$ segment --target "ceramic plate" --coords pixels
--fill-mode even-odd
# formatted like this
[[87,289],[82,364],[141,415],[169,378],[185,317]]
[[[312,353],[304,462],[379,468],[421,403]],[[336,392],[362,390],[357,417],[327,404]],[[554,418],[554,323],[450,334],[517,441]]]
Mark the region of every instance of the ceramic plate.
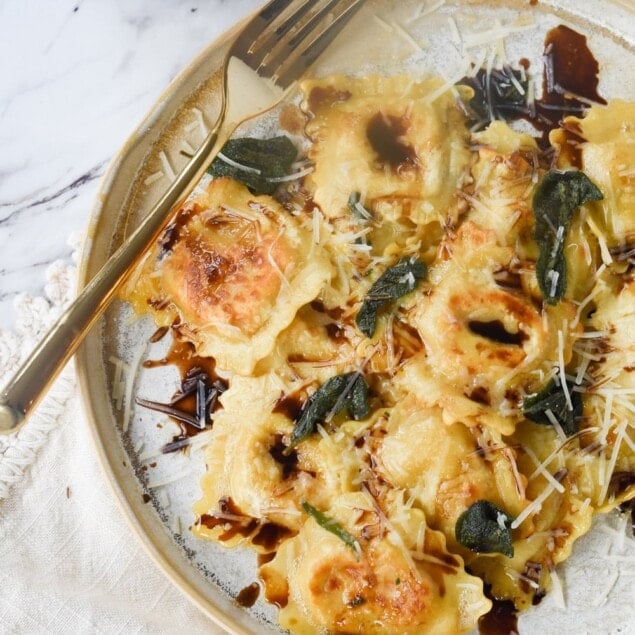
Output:
[[[126,405],[131,394],[166,402],[174,392],[179,382],[177,369],[166,367],[132,372],[132,381],[125,381],[141,359],[160,359],[168,342],[147,344],[155,326],[148,320],[136,320],[127,306],[115,301],[77,354],[77,364],[85,404],[103,466],[134,532],[169,578],[216,622],[233,632],[277,632],[276,609],[259,600],[252,608],[244,609],[234,599],[239,591],[257,579],[255,555],[195,540],[188,529],[193,521],[191,506],[199,497],[199,479],[204,469],[203,450],[192,447],[188,453],[161,454],[161,447],[178,433],[178,426],[154,412]],[[335,72],[356,74],[409,72],[416,76],[441,75],[453,83],[465,73],[466,53],[478,64],[487,59],[491,38],[505,31],[505,52],[510,62],[529,59],[531,73],[540,79],[545,32],[559,24],[567,24],[588,37],[588,45],[600,63],[600,94],[635,100],[635,11],[632,0],[553,0],[496,2],[419,0],[396,3],[382,0],[369,0],[312,72],[318,76]],[[92,218],[82,266],[81,284],[89,280],[149,208],[195,149],[215,119],[219,101],[219,68],[230,37],[230,32],[204,50],[174,82],[132,136],[110,168]],[[561,571],[567,608],[562,610],[554,593],[520,619],[520,632],[632,632],[633,577],[626,568],[635,560],[635,549],[623,540],[618,551],[610,533],[624,531],[625,519],[611,516],[576,545],[573,557]],[[273,125],[270,118],[256,124],[265,131]]]

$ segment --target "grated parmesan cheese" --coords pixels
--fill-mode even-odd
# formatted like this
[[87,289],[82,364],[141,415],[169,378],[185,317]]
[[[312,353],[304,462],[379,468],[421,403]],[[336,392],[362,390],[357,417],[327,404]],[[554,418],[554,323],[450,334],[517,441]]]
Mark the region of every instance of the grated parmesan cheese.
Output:
[[560,609],[566,609],[566,605],[564,593],[562,584],[558,575],[554,567],[548,570],[549,571],[553,597],[556,607]]
[[235,161],[221,152],[217,152],[217,158],[218,158],[225,163],[242,171],[259,175],[262,173],[260,169],[245,165]]
[[300,179],[314,171],[314,166],[309,166],[305,168],[294,173],[278,177],[270,177],[266,179],[273,183],[282,183],[286,182]]
[[318,208],[314,208],[312,214],[312,221],[313,243],[317,245],[320,243],[320,213]]
[[198,125],[202,137],[206,137],[208,134],[208,130],[205,121],[203,113],[200,109],[195,107],[191,109],[196,118],[196,122]]
[[438,0],[437,2],[433,2],[429,7],[424,4],[420,4],[412,19],[413,22],[429,15],[437,11],[445,5],[446,0]]
[[555,487],[553,485],[549,484],[538,497],[525,507],[517,517],[511,522],[511,529],[515,529],[521,525],[529,516],[540,511],[545,500],[555,491]]
[[564,338],[563,331],[566,332],[567,326],[567,321],[563,320],[563,328],[558,330],[558,363],[560,378],[560,384],[566,399],[568,411],[573,411],[573,406],[567,382],[564,358]]
[[529,456],[536,466],[536,471],[527,480],[531,480],[540,473],[559,493],[563,493],[565,490],[564,486],[554,478],[552,474],[547,470],[545,465],[541,463],[536,455],[531,448],[527,446],[523,446],[523,451]]
[[424,48],[421,44],[414,39],[411,34],[406,31],[403,27],[393,20],[391,20],[389,24],[394,29],[396,33],[406,41],[414,50],[418,52],[423,52]]
[[533,23],[525,25],[503,25],[499,23],[495,27],[478,32],[466,33],[463,38],[464,45],[468,48],[490,44],[503,40],[510,35],[523,32],[534,29],[537,25]]
[[158,478],[155,480],[149,480],[147,484],[148,489],[154,489],[166,486],[175,483],[192,475],[192,469],[188,469],[177,473],[173,473],[169,475],[162,478]]
[[606,500],[611,477],[614,472],[619,452],[626,432],[626,427],[628,422],[625,418],[618,427],[615,438],[611,454],[608,462],[606,462],[606,467],[601,490],[598,500],[608,502]]
[[448,24],[450,28],[450,37],[451,41],[461,49],[462,49],[462,40],[456,21],[453,16],[448,16]]

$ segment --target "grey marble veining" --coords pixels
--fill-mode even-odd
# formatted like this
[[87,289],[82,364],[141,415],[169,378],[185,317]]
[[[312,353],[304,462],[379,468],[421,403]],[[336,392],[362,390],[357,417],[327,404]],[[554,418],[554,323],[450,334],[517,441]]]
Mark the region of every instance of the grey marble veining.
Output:
[[11,328],[14,322],[13,300],[19,292],[42,295],[47,267],[58,258],[70,259],[69,235],[84,231],[102,177],[111,159],[176,74],[207,44],[239,19],[264,3],[258,0],[66,0],[24,0],[20,2],[0,2],[0,57],[3,61],[0,88],[0,328]]

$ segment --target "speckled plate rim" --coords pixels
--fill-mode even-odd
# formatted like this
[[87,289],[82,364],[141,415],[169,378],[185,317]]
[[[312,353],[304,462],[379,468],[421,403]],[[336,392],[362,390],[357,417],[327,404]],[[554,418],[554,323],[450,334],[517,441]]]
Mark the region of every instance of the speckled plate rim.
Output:
[[[85,412],[98,458],[109,485],[124,516],[145,550],[171,582],[218,626],[232,633],[252,633],[258,625],[250,615],[228,599],[223,599],[192,564],[184,553],[179,553],[152,506],[140,505],[142,490],[132,471],[118,435],[113,433],[104,421],[113,422],[112,411],[106,407],[106,400],[96,401],[94,397],[95,387],[101,383],[106,394],[105,371],[95,364],[95,350],[101,350],[101,336],[97,327],[88,337],[76,355],[75,362],[84,412]],[[210,75],[210,59],[219,68],[223,52],[241,24],[228,31],[203,49],[171,83],[136,129],[111,163],[104,178],[91,215],[78,275],[80,288],[88,282],[109,254],[109,240],[95,241],[101,231],[107,231],[105,210],[109,205],[126,200],[139,173],[139,167],[164,133],[175,114]],[[610,0],[615,5],[635,13],[635,7],[626,0]],[[544,4],[549,10],[554,0],[548,0]]]

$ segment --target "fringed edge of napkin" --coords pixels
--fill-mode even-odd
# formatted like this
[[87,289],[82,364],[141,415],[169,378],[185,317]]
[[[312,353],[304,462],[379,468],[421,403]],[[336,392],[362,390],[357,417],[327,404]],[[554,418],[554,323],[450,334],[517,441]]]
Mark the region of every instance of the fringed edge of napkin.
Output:
[[[68,242],[73,249],[72,262],[58,260],[51,264],[46,271],[45,297],[35,297],[25,293],[18,295],[14,301],[16,315],[15,330],[0,329],[0,385],[5,384],[23,361],[56,320],[75,294],[77,270],[76,266],[82,236],[73,233]],[[61,424],[60,417],[64,414],[66,405],[76,390],[76,377],[69,364],[58,378],[26,424],[13,434],[0,437],[0,499],[8,498],[12,486],[26,478],[28,469],[36,461],[38,452],[46,442],[50,433]]]

